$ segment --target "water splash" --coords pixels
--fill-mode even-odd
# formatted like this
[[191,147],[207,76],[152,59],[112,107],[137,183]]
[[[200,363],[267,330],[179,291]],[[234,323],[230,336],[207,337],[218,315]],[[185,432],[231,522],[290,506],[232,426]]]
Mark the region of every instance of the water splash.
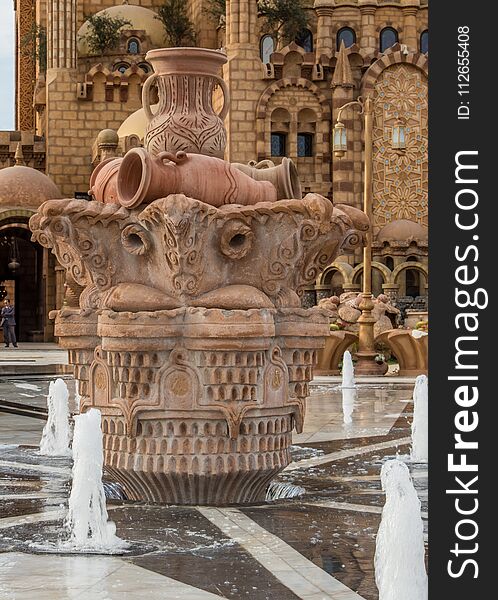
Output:
[[303,495],[305,493],[305,489],[299,486],[288,483],[276,482],[272,482],[269,487],[267,491],[265,501],[272,501],[293,498]]
[[386,494],[386,500],[382,513],[382,518],[376,541],[375,564],[375,577],[380,600],[426,600],[428,596],[428,584],[424,558],[425,552],[423,533],[423,524],[420,513],[420,502],[410,477],[407,466],[398,459],[386,461],[381,470],[382,487]]
[[350,388],[342,387],[342,400],[343,420],[344,424],[349,425],[353,422],[352,416],[354,411],[354,407],[357,396],[357,390],[354,388]]
[[351,354],[347,349],[343,355],[342,378],[342,388],[355,388],[354,368]]
[[47,398],[48,416],[47,421],[43,429],[42,436],[40,443],[40,454],[46,456],[71,456],[71,450],[69,446],[71,439],[71,431],[69,421],[69,407],[68,403],[69,393],[66,383],[59,378],[49,384],[49,392]]
[[70,537],[66,545],[78,551],[87,552],[112,552],[127,547],[126,543],[115,535],[116,529],[115,525],[112,521],[108,521],[104,488],[102,481],[103,461],[103,447],[101,425],[101,412],[96,409],[91,409],[87,412],[75,417],[75,425],[73,445],[73,454],[74,458],[72,487],[69,502],[69,512],[65,524]]
[[428,378],[424,375],[419,375],[416,379],[413,393],[414,409],[414,413],[412,425],[412,441],[411,460],[418,462],[428,462]]

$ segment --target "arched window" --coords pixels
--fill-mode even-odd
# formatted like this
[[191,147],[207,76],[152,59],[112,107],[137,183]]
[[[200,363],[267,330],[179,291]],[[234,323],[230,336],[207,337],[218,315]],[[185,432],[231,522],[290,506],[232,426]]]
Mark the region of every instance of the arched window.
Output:
[[394,29],[390,27],[386,27],[381,31],[380,36],[380,51],[384,52],[390,48],[398,42],[398,32]]
[[295,39],[296,44],[300,46],[307,52],[313,52],[313,36],[312,32],[308,29],[304,29]]
[[392,271],[394,270],[394,260],[392,257],[388,256],[387,256],[384,261],[386,266]]
[[429,41],[428,30],[424,30],[426,31],[423,31],[420,37],[420,52],[425,54],[428,53],[429,47]]
[[271,156],[278,157],[282,157],[286,156],[287,150],[287,138],[290,128],[290,123],[291,117],[289,111],[284,108],[281,107],[274,109],[271,115]]
[[139,41],[135,38],[132,38],[128,40],[127,47],[127,53],[130,54],[139,54],[140,50],[140,45]]
[[317,119],[316,114],[311,108],[305,108],[300,110],[298,114],[297,151],[298,157],[312,157],[314,154],[314,141],[316,129],[316,123]]
[[150,65],[149,65],[146,63],[140,63],[139,66],[145,73],[149,73],[151,69]]
[[279,157],[283,157],[286,155],[287,135],[288,134],[276,132],[271,134],[271,156]]
[[298,157],[309,157],[313,156],[313,137],[314,137],[312,133],[299,133],[297,137],[298,153]]
[[261,38],[260,43],[260,53],[261,61],[265,64],[269,64],[271,55],[274,52],[275,44],[273,37],[270,35],[266,35]]
[[339,50],[343,41],[346,48],[350,47],[356,43],[356,35],[354,30],[348,27],[342,27],[337,33],[337,50]]
[[123,74],[131,66],[127,63],[118,63],[114,68],[114,70],[119,72]]
[[415,297],[420,295],[420,279],[418,271],[414,269],[406,269],[406,295],[409,296]]

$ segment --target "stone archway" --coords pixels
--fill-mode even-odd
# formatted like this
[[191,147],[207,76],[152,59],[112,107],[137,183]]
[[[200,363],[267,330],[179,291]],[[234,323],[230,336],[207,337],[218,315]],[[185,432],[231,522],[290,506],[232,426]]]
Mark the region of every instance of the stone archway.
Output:
[[[385,265],[376,261],[372,261],[372,270],[380,273],[382,278],[379,282],[378,289],[372,289],[373,294],[376,296],[383,292],[383,285],[389,282],[391,277],[391,272],[389,268]],[[352,283],[357,283],[361,285],[361,277],[363,270],[363,263],[359,263],[353,270],[350,277]],[[375,280],[372,280],[373,285]]]
[[[400,264],[393,270],[390,276],[388,283],[393,285],[398,284],[399,276],[402,272],[413,271],[417,272],[422,275],[425,280],[425,287],[427,286],[428,278],[428,271],[426,266],[420,262],[408,261]],[[419,290],[419,294],[405,294],[410,296],[419,295],[424,296],[426,291],[423,286],[423,282],[419,280],[418,286]]]
[[28,225],[29,218],[34,212],[28,209],[12,209],[0,212],[0,300],[8,296],[16,311],[16,336],[20,342],[40,342],[53,340],[53,326],[48,317],[48,313],[56,307],[56,264],[55,257],[37,243],[31,241],[31,232]]

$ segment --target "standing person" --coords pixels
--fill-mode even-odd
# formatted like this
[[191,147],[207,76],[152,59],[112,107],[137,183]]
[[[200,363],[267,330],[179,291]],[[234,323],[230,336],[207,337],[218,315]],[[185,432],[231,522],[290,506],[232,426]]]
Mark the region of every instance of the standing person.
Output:
[[3,303],[4,305],[2,309],[0,314],[1,318],[1,323],[3,327],[5,347],[9,347],[10,342],[12,342],[13,346],[17,348],[18,347],[15,332],[15,307],[10,304],[10,298],[5,298]]

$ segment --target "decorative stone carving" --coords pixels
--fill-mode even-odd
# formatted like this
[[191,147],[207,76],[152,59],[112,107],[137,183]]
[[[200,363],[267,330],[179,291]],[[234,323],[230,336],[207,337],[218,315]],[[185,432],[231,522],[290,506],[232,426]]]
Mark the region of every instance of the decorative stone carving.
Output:
[[[160,113],[147,132],[149,147],[157,157],[142,149],[131,149],[124,158],[102,164],[90,183],[97,201],[53,200],[44,203],[30,220],[34,240],[53,251],[79,295],[79,308],[65,308],[56,314],[55,332],[62,346],[68,348],[81,396],[80,410],[97,407],[102,412],[106,471],[121,483],[129,499],[186,504],[225,504],[262,501],[270,481],[290,460],[291,429],[302,430],[308,386],[317,357],[330,328],[327,313],[319,308],[301,309],[299,296],[338,255],[347,253],[362,245],[370,224],[365,214],[349,206],[335,206],[325,197],[310,193],[305,198],[277,200],[277,186],[282,193],[281,169],[273,170],[269,180],[251,177],[219,158],[184,153],[185,145],[198,144],[193,152],[218,153],[225,141],[220,118],[211,126],[205,118],[216,76],[193,73],[193,57],[209,56],[210,68],[227,60],[218,52],[195,49],[170,49],[149,53],[159,64]],[[175,92],[170,101],[171,114],[167,116],[165,89]],[[196,68],[204,74],[209,68],[201,62]],[[295,185],[292,193],[301,194]]]
[[[220,68],[227,62],[227,55],[220,51],[201,48],[169,48],[148,51],[146,58],[153,66],[155,73],[148,78],[143,88],[143,106],[149,123],[146,129],[145,148],[154,155],[164,151],[174,153],[180,151],[202,154],[223,158],[226,142],[226,132],[223,122],[229,108],[229,93],[225,81],[219,77]],[[212,104],[213,91],[218,84],[222,88],[224,96],[224,105],[219,115],[215,113]],[[156,114],[152,113],[150,95],[151,87],[154,83],[158,86],[159,104]]]
[[[374,227],[381,228],[391,221],[406,219],[427,226],[428,212],[428,162],[427,158],[428,136],[428,114],[427,79],[422,71],[409,64],[397,64],[384,69],[375,84],[373,136],[374,140],[373,181],[373,211]],[[398,150],[393,147],[391,138],[393,126],[400,123],[406,127],[406,149]]]
[[80,307],[121,311],[161,310],[189,306],[199,306],[232,309],[270,308],[300,306],[299,295],[338,254],[350,251],[362,243],[362,237],[369,225],[364,213],[351,207],[335,206],[327,199],[311,193],[302,200],[285,200],[248,206],[228,205],[217,208],[179,194],[156,200],[142,210],[129,210],[118,205],[78,200],[56,200],[44,203],[30,222],[34,239],[44,246],[52,248],[59,261],[83,289],[80,298]]
[[229,205],[217,208],[179,194],[153,201],[146,208],[130,210],[115,204],[73,200],[47,201],[30,221],[34,239],[52,249],[82,290],[79,309],[64,309],[57,314],[55,332],[63,346],[68,348],[81,395],[81,411],[95,405],[102,411],[106,470],[121,483],[130,499],[191,504],[220,504],[261,501],[272,478],[288,463],[292,428],[301,431],[312,368],[330,327],[327,314],[319,308],[300,309],[298,295],[336,255],[360,245],[368,223],[364,214],[349,207],[343,210],[321,196],[309,194],[302,200],[285,200],[251,206]]

